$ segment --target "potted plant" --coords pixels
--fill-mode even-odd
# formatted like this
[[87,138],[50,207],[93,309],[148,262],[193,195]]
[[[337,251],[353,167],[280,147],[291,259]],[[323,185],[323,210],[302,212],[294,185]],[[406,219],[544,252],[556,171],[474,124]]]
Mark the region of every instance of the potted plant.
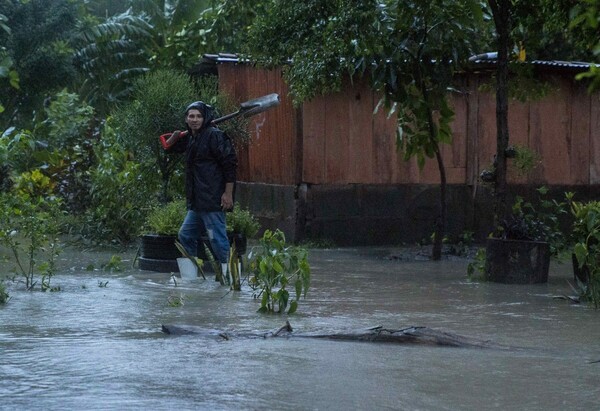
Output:
[[568,193],[567,197],[570,207],[571,213],[574,218],[572,229],[572,237],[574,244],[572,257],[575,282],[579,289],[582,299],[593,303],[596,309],[600,307],[600,266],[598,263],[600,260],[600,201],[590,201],[585,203],[573,201],[574,193]]
[[254,215],[253,216],[249,210],[242,209],[237,202],[232,211],[226,214],[227,233],[231,244],[235,245],[236,253],[241,256],[247,252],[247,240],[254,237],[258,232],[260,228],[260,224]]
[[143,270],[148,270],[162,272],[169,272],[178,270],[176,259],[182,256],[175,244],[179,228],[186,214],[186,209],[185,200],[179,198],[164,205],[155,205],[146,218],[146,233],[141,236],[141,243],[139,263],[139,268]]
[[540,208],[535,208],[532,203],[524,201],[522,197],[517,196],[516,200],[509,215],[498,223],[499,225],[486,241],[485,275],[486,279],[497,282],[517,284],[547,283],[550,257],[557,254],[564,244],[564,237],[559,225],[559,215],[566,213],[565,204],[547,200],[542,198],[548,191],[544,186],[537,190],[540,194]]

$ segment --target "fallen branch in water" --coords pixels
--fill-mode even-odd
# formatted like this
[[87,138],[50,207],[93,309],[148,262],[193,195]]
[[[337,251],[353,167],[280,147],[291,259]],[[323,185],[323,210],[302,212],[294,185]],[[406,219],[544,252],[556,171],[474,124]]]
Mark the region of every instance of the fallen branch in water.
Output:
[[286,321],[286,324],[275,331],[265,332],[251,332],[227,333],[189,325],[162,325],[162,332],[173,335],[187,335],[192,334],[205,337],[215,337],[227,340],[234,338],[274,338],[278,337],[293,338],[308,338],[325,339],[341,341],[350,341],[405,344],[419,344],[428,345],[473,348],[514,349],[511,347],[503,346],[487,340],[481,340],[436,330],[425,327],[409,327],[397,330],[386,329],[380,326],[371,328],[362,332],[334,333],[294,333],[290,323]]

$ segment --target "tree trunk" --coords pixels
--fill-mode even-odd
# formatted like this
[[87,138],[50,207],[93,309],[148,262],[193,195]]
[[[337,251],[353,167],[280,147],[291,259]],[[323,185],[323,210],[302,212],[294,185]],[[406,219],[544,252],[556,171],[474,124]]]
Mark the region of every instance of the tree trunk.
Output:
[[497,224],[498,220],[504,218],[507,212],[507,165],[505,152],[509,142],[508,113],[508,81],[509,70],[508,66],[509,58],[510,41],[511,19],[511,0],[488,0],[493,13],[497,36],[498,51],[497,70],[496,99],[497,143],[497,150],[495,162],[495,188],[494,214],[496,219],[495,224]]
[[167,334],[174,335],[196,335],[202,337],[230,340],[236,338],[261,339],[278,337],[291,338],[304,338],[325,339],[341,341],[354,341],[380,343],[411,344],[474,348],[513,349],[513,348],[494,343],[486,340],[481,340],[436,330],[425,327],[409,327],[397,330],[386,329],[382,327],[375,327],[354,333],[350,332],[338,333],[308,333],[294,334],[291,324],[287,323],[276,331],[258,332],[246,332],[236,333],[213,330],[191,325],[162,324],[162,331]]
[[438,146],[438,149],[436,155],[440,177],[440,215],[435,222],[435,229],[432,253],[432,260],[437,261],[441,260],[443,237],[445,236],[445,232],[447,217],[447,204],[446,195],[447,183],[444,162]]

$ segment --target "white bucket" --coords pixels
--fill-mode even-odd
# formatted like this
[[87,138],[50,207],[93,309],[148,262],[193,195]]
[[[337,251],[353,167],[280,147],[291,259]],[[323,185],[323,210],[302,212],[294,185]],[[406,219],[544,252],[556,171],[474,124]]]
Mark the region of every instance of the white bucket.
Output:
[[177,258],[177,262],[179,269],[180,275],[182,279],[196,279],[198,275],[198,270],[196,265],[189,258],[183,257],[181,258]]

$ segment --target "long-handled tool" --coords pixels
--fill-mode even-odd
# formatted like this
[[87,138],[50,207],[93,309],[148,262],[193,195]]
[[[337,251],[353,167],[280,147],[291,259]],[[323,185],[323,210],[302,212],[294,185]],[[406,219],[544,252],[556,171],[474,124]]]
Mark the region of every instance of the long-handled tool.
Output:
[[273,93],[261,97],[244,102],[240,104],[240,109],[237,111],[213,120],[213,124],[217,124],[241,115],[245,117],[249,117],[258,114],[278,105],[279,105],[280,101],[279,95],[277,93]]
[[[277,93],[273,93],[241,103],[238,111],[226,115],[218,118],[212,121],[212,124],[218,124],[227,120],[240,116],[249,117],[258,114],[278,105],[280,104],[280,98]],[[179,134],[177,139],[170,139],[173,133],[167,133],[160,136],[160,141],[164,149],[170,148],[178,138],[185,136],[188,131],[184,131]]]

